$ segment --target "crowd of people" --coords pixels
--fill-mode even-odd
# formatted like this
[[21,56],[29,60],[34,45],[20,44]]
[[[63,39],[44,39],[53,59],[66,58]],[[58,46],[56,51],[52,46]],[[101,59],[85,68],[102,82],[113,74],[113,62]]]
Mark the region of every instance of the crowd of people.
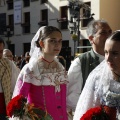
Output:
[[[36,33],[31,42],[31,47],[30,51],[26,53],[24,58],[20,57],[13,57],[12,53],[9,49],[5,49],[5,44],[1,37],[0,39],[0,95],[0,120],[7,120],[6,107],[12,98],[16,97],[17,95],[21,95],[27,98],[27,102],[34,105],[37,108],[41,108],[52,117],[53,120],[87,120],[82,118],[82,117],[89,109],[97,107],[102,107],[108,116],[109,120],[120,120],[120,46],[120,31],[118,30],[113,32],[110,26],[107,21],[103,20],[93,20],[88,23],[87,29],[88,39],[91,44],[92,48],[90,51],[81,54],[76,58],[73,61],[68,71],[65,70],[67,60],[66,62],[63,57],[59,56],[62,46],[62,35],[61,31],[57,28],[53,26],[44,26],[38,29]],[[9,120],[21,120],[21,119],[14,117]]]

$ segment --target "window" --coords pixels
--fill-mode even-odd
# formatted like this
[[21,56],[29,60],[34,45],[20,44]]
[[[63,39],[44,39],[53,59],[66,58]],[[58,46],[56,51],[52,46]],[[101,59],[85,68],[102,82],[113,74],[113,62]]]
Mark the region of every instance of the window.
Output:
[[47,3],[49,1],[47,0],[41,0],[41,4]]
[[[83,9],[83,14],[86,18],[82,20],[81,21],[81,27],[87,27],[87,23],[88,24],[90,20],[91,10],[87,10]],[[91,6],[91,2],[86,2],[85,4],[89,6],[90,8]]]
[[9,44],[9,50],[11,50],[12,54],[15,55],[15,44]]
[[[66,7],[68,6],[64,6],[60,8],[61,14],[60,28],[63,29],[67,29],[68,27],[67,13],[68,8]],[[59,22],[59,21],[58,20],[58,22]]]
[[8,0],[6,1],[8,6],[8,10],[9,10],[13,9],[13,0]]
[[31,0],[31,2],[37,1],[39,0]]
[[24,19],[25,23],[29,23],[30,25],[30,12],[26,12],[25,14],[24,12]]
[[23,43],[23,47],[24,53],[23,52],[24,56],[26,52],[30,51],[31,43]]
[[12,15],[8,15],[8,24],[10,28],[11,31],[14,31],[14,22],[13,13]]
[[9,25],[13,25],[14,24],[13,13],[12,15],[8,15],[8,21]]
[[45,10],[41,10],[41,20],[38,24],[41,26],[47,26],[48,24],[48,9],[43,9]]
[[24,15],[24,23],[21,24],[23,28],[23,33],[30,33],[30,12],[25,12]]
[[4,35],[4,31],[6,30],[6,13],[1,13],[0,16],[0,35]]
[[26,7],[30,6],[30,0],[23,0],[23,4],[25,8]]

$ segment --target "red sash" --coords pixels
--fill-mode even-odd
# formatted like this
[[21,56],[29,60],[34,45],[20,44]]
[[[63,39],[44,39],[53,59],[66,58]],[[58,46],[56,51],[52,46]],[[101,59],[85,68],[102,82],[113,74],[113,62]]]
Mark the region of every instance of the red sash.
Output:
[[6,114],[6,108],[5,103],[4,94],[2,93],[0,93],[0,114]]

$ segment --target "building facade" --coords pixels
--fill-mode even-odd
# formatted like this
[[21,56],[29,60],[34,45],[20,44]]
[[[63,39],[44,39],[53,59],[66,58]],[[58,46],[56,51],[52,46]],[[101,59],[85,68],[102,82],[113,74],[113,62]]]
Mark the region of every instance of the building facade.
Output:
[[[119,25],[120,17],[119,15],[118,15],[120,3],[120,0],[114,0],[116,1],[112,0],[83,0],[84,2],[89,4],[91,9],[91,13],[92,13],[96,14],[94,15],[94,19],[103,19],[107,21],[108,21],[108,22],[110,25],[113,31],[116,30],[120,29],[120,23]],[[81,29],[80,27],[81,31],[81,35],[82,34],[86,37],[84,38],[88,37],[86,35],[86,27],[84,27],[84,25],[81,19],[81,25],[80,23]]]
[[[5,39],[6,43],[10,41],[9,47],[11,48],[15,55],[19,56],[24,54],[27,50],[28,52],[30,48],[30,43],[33,37],[37,31],[40,27],[46,25],[50,25],[55,26],[61,29],[63,36],[63,45],[71,48],[73,43],[72,42],[69,31],[67,28],[67,19],[66,20],[62,22],[58,21],[61,17],[66,18],[67,18],[67,8],[66,6],[68,3],[68,1],[62,1],[56,0],[53,4],[53,1],[51,0],[16,0],[18,1],[11,0],[7,0],[4,4],[4,1],[1,2],[0,11],[0,35]],[[13,31],[13,34],[10,36],[6,35],[6,38],[4,33],[6,32],[7,28],[10,28],[10,31]],[[65,11],[61,13],[60,11]],[[9,40],[8,39],[9,36]]]

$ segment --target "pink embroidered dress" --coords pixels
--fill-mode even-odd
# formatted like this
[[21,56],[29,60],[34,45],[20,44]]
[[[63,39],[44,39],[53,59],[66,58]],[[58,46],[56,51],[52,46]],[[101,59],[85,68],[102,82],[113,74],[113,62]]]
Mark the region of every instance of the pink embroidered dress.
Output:
[[49,67],[49,69],[45,69],[43,63],[43,61],[39,59],[31,63],[29,63],[22,69],[17,81],[14,92],[13,96],[15,96],[21,94],[27,97],[29,103],[35,103],[33,104],[37,107],[41,107],[45,110],[52,116],[53,120],[68,120],[67,116],[66,103],[66,83],[68,82],[67,79],[67,74],[65,70],[61,64],[56,61],[55,61],[57,65],[57,68],[55,68]]

